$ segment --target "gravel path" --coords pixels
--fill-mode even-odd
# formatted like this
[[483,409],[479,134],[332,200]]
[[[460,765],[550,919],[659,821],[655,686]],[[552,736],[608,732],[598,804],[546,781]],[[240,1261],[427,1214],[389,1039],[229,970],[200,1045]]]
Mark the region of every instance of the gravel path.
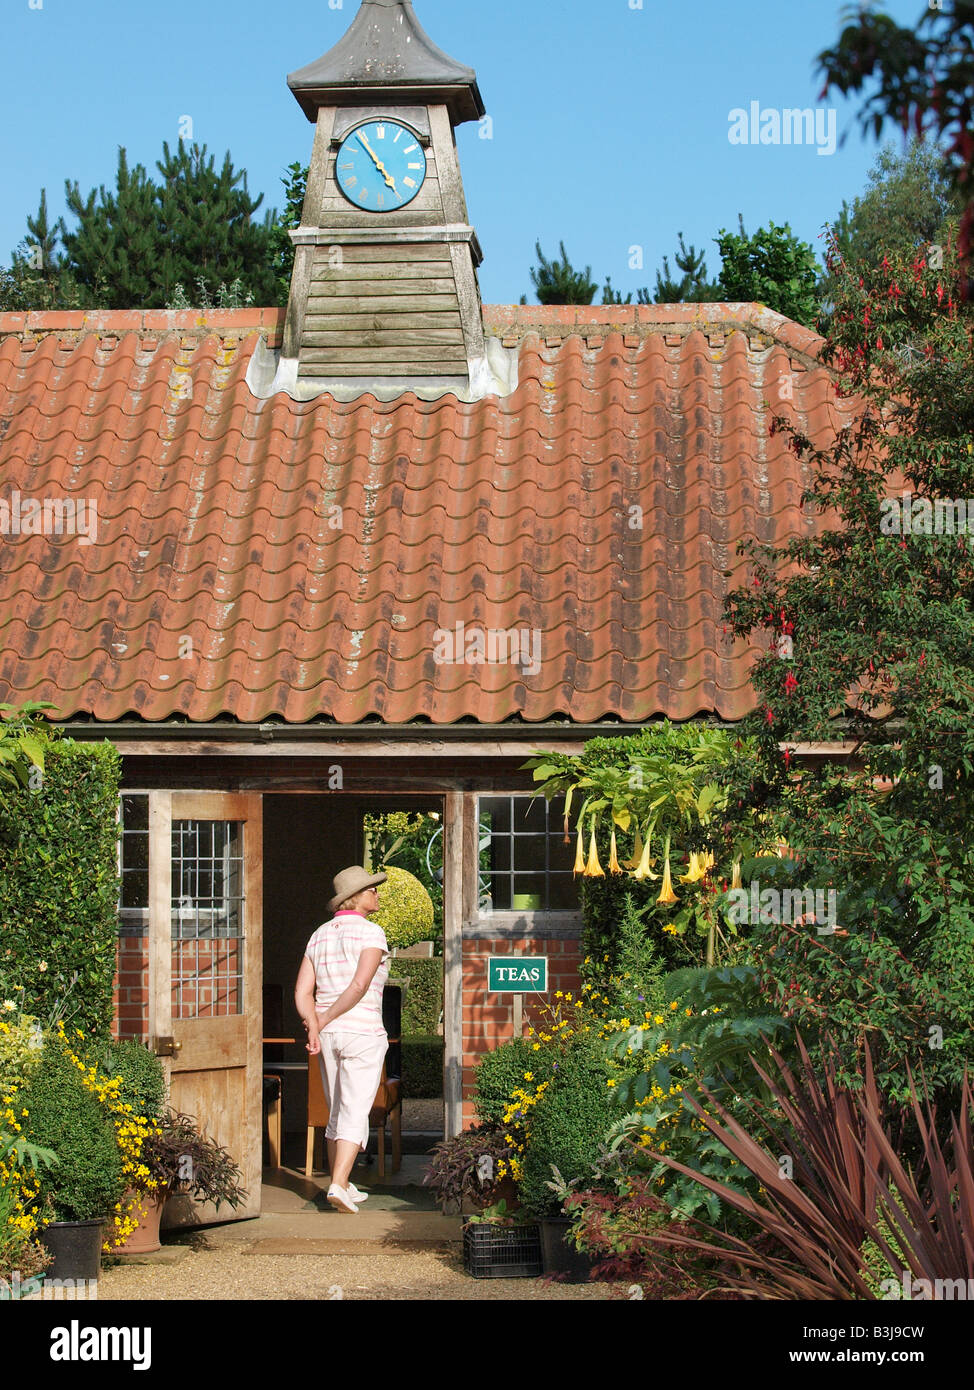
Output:
[[455,1243],[419,1248],[379,1248],[373,1243],[360,1243],[365,1249],[355,1253],[267,1255],[251,1254],[247,1242],[206,1250],[204,1237],[196,1236],[190,1253],[173,1265],[120,1265],[102,1271],[98,1287],[98,1301],[260,1300],[467,1301],[523,1301],[606,1300],[613,1296],[611,1285],[594,1283],[573,1285],[542,1279],[474,1279],[464,1273],[460,1245]]

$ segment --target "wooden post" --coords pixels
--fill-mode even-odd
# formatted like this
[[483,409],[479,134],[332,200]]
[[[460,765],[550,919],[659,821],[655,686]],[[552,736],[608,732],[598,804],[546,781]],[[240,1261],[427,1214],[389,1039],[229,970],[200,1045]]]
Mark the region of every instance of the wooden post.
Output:
[[446,1137],[453,1137],[462,1130],[462,1065],[463,1043],[462,1016],[462,937],[464,858],[464,793],[457,791],[448,791],[445,796],[445,810],[443,839],[444,871],[443,899],[444,941],[444,1118]]

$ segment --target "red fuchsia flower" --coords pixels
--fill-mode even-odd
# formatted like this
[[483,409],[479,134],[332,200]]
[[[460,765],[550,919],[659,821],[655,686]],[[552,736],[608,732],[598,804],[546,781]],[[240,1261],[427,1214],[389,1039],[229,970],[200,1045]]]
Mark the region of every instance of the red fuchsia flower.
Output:
[[774,721],[774,716],[772,711],[769,707],[765,707],[766,719],[769,725],[773,725]]
[[791,696],[798,687],[797,679],[794,677],[793,673],[789,672],[784,683],[784,687],[786,695]]
[[941,283],[938,282],[936,289],[936,293],[939,305],[943,300],[945,292]]

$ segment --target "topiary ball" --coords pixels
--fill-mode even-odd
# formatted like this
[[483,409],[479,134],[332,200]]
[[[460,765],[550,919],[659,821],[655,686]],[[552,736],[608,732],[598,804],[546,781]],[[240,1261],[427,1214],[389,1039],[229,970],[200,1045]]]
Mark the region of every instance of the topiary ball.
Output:
[[424,886],[414,875],[400,868],[386,866],[383,871],[388,875],[387,881],[378,886],[378,907],[370,916],[384,931],[390,948],[404,949],[422,940],[430,938],[433,930],[434,910],[432,899]]

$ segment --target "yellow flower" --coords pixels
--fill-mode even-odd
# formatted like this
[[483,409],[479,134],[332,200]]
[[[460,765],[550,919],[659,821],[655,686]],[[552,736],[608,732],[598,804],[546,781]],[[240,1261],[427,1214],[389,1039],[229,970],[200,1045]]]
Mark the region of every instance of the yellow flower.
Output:
[[741,864],[739,860],[735,860],[733,867],[731,889],[736,890],[742,888],[741,869]]
[[647,839],[636,867],[633,876],[637,881],[643,881],[647,879],[655,880],[660,877],[652,873],[650,869],[650,839]]
[[690,883],[696,882],[705,877],[705,870],[701,862],[702,856],[696,852],[691,852],[689,862],[689,868],[686,875],[680,877],[680,881]]
[[628,869],[632,870],[637,868],[643,855],[644,849],[638,824],[635,833],[635,840],[633,853],[631,858],[623,863],[622,867]]
[[585,870],[584,852],[583,845],[583,831],[580,824],[578,828],[577,839],[576,856],[573,871],[573,875],[584,874]]
[[596,842],[595,825],[593,818],[588,859],[584,871],[584,876],[593,877],[605,877],[605,874],[598,859]]
[[670,840],[668,835],[666,841],[664,855],[665,860],[663,881],[657,903],[663,903],[670,904],[678,901],[673,889],[671,877],[669,851],[670,853]]
[[613,825],[611,833],[609,867],[610,873],[617,874],[621,873],[622,869],[618,861],[615,826]]

